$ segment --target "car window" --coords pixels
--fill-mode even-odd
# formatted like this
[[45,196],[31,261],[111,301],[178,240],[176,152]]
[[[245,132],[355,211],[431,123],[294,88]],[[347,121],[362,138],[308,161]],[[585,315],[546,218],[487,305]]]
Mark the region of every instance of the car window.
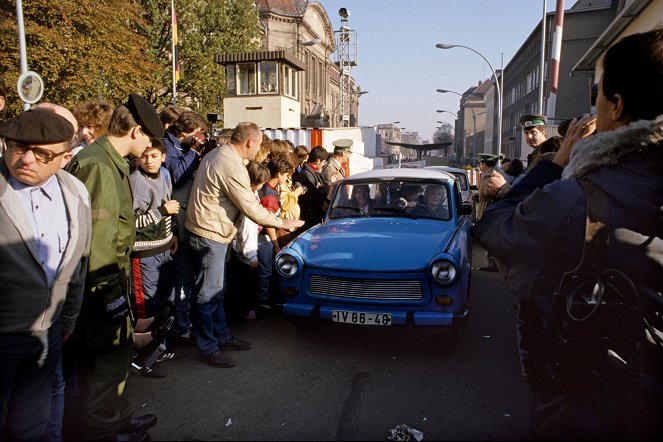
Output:
[[364,217],[380,217],[429,218],[446,220],[450,218],[449,203],[449,187],[442,181],[387,180],[375,181],[350,182],[339,186],[332,198],[330,205],[329,219]]
[[464,172],[452,172],[452,173],[456,178],[462,191],[464,191],[469,190],[469,186],[467,176]]

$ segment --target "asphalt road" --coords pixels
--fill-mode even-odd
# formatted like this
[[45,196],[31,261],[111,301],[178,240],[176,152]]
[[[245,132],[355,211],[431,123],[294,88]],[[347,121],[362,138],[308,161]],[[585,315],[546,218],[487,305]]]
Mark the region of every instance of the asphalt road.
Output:
[[[160,421],[150,432],[154,440],[386,440],[389,430],[403,424],[423,432],[424,440],[525,440],[527,436],[527,415],[528,393],[521,379],[516,347],[514,299],[498,274],[474,271],[472,277],[471,316],[455,348],[450,348],[437,336],[421,336],[418,330],[293,321],[277,313],[259,320],[234,322],[231,329],[237,337],[253,342],[253,350],[233,353],[238,365],[229,369],[211,367],[198,361],[195,347],[177,347],[188,355],[184,360],[161,363],[169,375],[164,379],[153,379],[131,374],[128,384],[128,394],[136,408],[136,414],[155,413]],[[486,263],[483,251],[476,246],[474,256],[475,268]]]

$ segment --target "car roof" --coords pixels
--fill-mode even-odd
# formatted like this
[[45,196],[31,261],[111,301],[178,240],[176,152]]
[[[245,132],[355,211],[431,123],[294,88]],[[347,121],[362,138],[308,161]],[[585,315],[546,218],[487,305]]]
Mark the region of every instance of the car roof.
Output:
[[438,180],[442,179],[448,181],[455,182],[455,178],[451,175],[442,171],[426,169],[424,168],[392,168],[388,169],[375,169],[351,175],[344,180],[397,179],[416,179],[423,180],[427,179]]
[[454,173],[467,173],[465,169],[451,167],[449,166],[427,166],[423,169]]

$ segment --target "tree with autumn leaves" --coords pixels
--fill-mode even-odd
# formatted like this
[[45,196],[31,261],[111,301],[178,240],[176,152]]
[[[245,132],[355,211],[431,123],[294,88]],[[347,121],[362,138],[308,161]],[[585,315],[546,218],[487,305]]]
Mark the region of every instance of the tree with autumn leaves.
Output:
[[[122,103],[131,92],[143,94],[159,108],[172,100],[171,0],[31,0],[23,2],[23,10],[28,68],[42,76],[45,86],[43,100],[73,108],[87,99],[102,98],[114,105]],[[180,80],[177,84],[177,104],[204,113],[220,113],[225,89],[224,68],[214,62],[214,54],[257,50],[259,33],[258,14],[253,0],[176,0],[179,44]],[[8,116],[20,112],[22,105],[14,86],[20,74],[20,68],[15,1],[0,3],[0,72],[11,91],[8,97]]]

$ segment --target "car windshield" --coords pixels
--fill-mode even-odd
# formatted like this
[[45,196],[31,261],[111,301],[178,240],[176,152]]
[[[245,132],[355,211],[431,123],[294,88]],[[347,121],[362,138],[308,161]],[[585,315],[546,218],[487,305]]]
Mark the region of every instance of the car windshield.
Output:
[[381,217],[426,218],[445,220],[450,219],[448,186],[441,181],[375,180],[376,181],[346,182],[338,188],[335,192],[330,205],[329,218],[332,219],[362,217]]

